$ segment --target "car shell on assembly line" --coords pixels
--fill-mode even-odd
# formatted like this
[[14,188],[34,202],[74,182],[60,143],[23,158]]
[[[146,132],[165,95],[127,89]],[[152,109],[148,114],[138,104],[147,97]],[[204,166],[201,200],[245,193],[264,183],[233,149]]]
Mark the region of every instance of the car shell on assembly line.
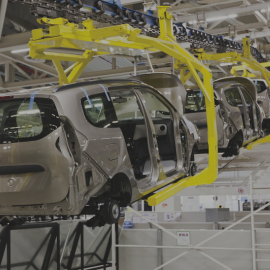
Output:
[[0,216],[57,215],[77,215],[83,212],[86,206],[92,207],[90,198],[101,198],[101,202],[110,199],[117,200],[120,206],[125,206],[158,189],[188,175],[194,156],[193,150],[199,139],[196,127],[181,114],[163,95],[153,88],[135,80],[113,80],[80,83],[56,87],[17,91],[0,95],[0,117],[1,121],[0,138]]
[[[218,144],[219,152],[224,152],[224,156],[238,155],[239,151],[239,148],[259,138],[262,134],[262,123],[265,116],[262,108],[257,103],[257,89],[254,83],[250,79],[242,77],[229,77],[216,80],[214,83],[214,94],[216,110],[217,127],[218,135]],[[208,150],[207,135],[207,127],[205,107],[205,102],[201,91],[198,87],[192,88],[193,87],[187,88],[187,93],[185,109],[185,116],[197,126],[200,132],[201,139],[197,146],[200,153]]]
[[262,107],[265,113],[266,118],[269,118],[270,114],[270,91],[268,86],[266,80],[262,79],[253,79],[254,84],[255,83],[257,90],[257,100],[258,104]]

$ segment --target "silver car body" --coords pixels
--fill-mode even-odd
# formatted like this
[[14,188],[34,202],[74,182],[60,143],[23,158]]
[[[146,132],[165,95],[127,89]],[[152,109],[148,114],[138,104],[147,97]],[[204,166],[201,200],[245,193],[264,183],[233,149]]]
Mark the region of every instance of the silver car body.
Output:
[[[238,146],[241,147],[251,141],[255,140],[260,137],[262,130],[262,122],[264,117],[264,113],[261,107],[257,103],[257,90],[255,84],[250,79],[241,77],[230,77],[217,80],[214,83],[214,89],[216,104],[216,117],[217,121],[218,143],[219,151],[222,152],[233,142],[237,142]],[[201,140],[198,146],[198,150],[208,150],[207,135],[207,127],[206,114],[204,110],[194,111],[190,110],[188,102],[186,100],[186,105],[185,116],[199,128]],[[188,91],[187,92],[187,96],[191,93],[200,93],[200,89],[196,87]],[[237,94],[237,97],[232,96]]]
[[[24,90],[0,95],[1,140],[0,145],[0,215],[79,215],[93,196],[113,196],[121,201],[125,205],[141,198],[147,194],[189,174],[190,161],[193,149],[199,138],[197,131],[192,123],[185,119],[165,97],[153,88],[136,81],[113,80],[113,81],[88,82],[36,90]],[[147,153],[143,160],[134,158],[134,153],[140,155],[143,151]],[[40,134],[49,128],[48,133],[40,138],[35,134]],[[162,154],[172,148],[172,154]],[[141,139],[142,143],[138,144]]]
[[266,118],[269,118],[270,114],[270,95],[269,97],[270,91],[268,85],[266,81],[267,80],[259,79],[253,79],[253,81],[255,84],[257,88],[257,101],[259,105],[263,108]]

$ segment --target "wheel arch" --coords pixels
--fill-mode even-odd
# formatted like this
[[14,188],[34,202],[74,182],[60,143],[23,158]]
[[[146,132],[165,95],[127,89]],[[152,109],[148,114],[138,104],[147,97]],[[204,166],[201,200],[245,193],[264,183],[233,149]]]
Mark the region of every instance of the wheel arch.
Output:
[[129,178],[125,173],[121,172],[120,172],[116,174],[110,179],[109,179],[105,185],[104,189],[104,193],[102,193],[101,197],[105,199],[108,198],[114,199],[118,201],[119,202],[121,207],[125,207],[131,202],[132,196],[132,187]]

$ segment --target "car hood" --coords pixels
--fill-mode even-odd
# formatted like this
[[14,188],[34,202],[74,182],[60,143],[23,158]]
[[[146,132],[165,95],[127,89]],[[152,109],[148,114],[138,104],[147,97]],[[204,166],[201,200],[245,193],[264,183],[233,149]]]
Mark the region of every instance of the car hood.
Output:
[[244,86],[256,102],[257,100],[257,90],[256,86],[252,80],[248,78],[242,77],[228,77],[226,78],[222,78],[214,81],[214,87],[215,89],[215,84],[222,83],[235,84],[240,84]]

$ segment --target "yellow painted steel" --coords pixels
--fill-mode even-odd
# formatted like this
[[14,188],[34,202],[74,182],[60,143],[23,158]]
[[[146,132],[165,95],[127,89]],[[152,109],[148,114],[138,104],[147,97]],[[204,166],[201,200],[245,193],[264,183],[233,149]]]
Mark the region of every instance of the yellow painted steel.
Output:
[[231,74],[235,76],[239,76],[237,72],[238,71],[243,71],[242,77],[254,78],[258,77],[256,75],[252,73],[252,71],[248,66],[244,65],[239,65],[241,66],[233,66],[230,72],[231,72]]
[[[163,195],[157,199],[153,199],[153,196],[148,199],[149,205],[155,205],[168,198],[179,191],[183,187],[202,185],[213,183],[218,175],[218,154],[217,139],[216,116],[214,102],[214,97],[212,75],[211,71],[198,59],[178,44],[173,33],[172,24],[173,15],[166,11],[170,6],[159,6],[160,37],[156,38],[141,35],[141,29],[135,29],[129,25],[121,25],[108,27],[99,29],[95,29],[91,20],[84,21],[83,24],[84,29],[80,29],[73,24],[69,24],[66,20],[57,20],[55,21],[44,18],[41,22],[49,26],[49,30],[39,29],[32,31],[33,37],[29,43],[30,53],[31,58],[48,59],[53,61],[58,71],[60,84],[66,84],[75,82],[80,75],[84,68],[95,55],[104,54],[115,54],[138,55],[147,52],[156,52],[161,51],[171,56],[175,59],[175,68],[184,69],[182,79],[184,84],[192,75],[200,87],[205,97],[208,129],[209,159],[209,166],[198,175],[181,180],[182,184],[173,184],[166,193],[162,192]],[[141,191],[138,198],[143,198],[148,194],[165,186],[170,184],[184,175],[179,175],[168,180],[157,182],[156,187],[145,192]],[[74,65],[65,70],[62,68],[61,61],[75,61]],[[76,55],[74,49],[83,51],[84,53],[80,55]],[[198,75],[198,71],[204,76],[202,81]]]
[[243,38],[243,54],[239,54],[236,52],[229,52],[217,54],[209,54],[204,52],[195,52],[196,56],[201,60],[210,60],[217,61],[234,63],[241,62],[245,65],[252,70],[258,71],[262,73],[262,75],[267,82],[267,83],[270,88],[270,71],[266,69],[266,67],[270,67],[270,63],[269,62],[265,63],[259,63],[253,58],[251,53],[250,50],[250,43],[249,38]]
[[268,143],[270,142],[270,135],[269,135],[265,137],[255,141],[251,143],[244,147],[247,148],[245,149],[252,150],[261,144]]
[[[247,68],[262,72],[263,76],[267,81],[270,88],[269,77],[270,79],[270,72],[264,67],[270,67],[270,63],[258,63],[252,56],[250,52],[250,44],[248,38],[244,38],[243,41],[244,47],[244,51],[242,55],[235,52],[231,52],[216,54],[208,54],[201,50],[197,50],[193,52],[198,58],[200,60],[209,60],[236,63],[240,61],[244,63],[244,65],[239,67],[235,67],[233,71],[235,73],[234,75],[238,76],[236,72],[238,70],[243,70],[246,76],[248,73]],[[181,180],[175,183],[163,190],[151,196],[147,200],[148,204],[152,206],[156,205],[179,192],[185,188],[191,186],[197,182],[196,176],[192,176]],[[249,141],[245,147],[246,149],[251,150],[263,143],[267,143],[270,142],[270,135],[266,137],[255,141]],[[185,77],[189,74],[186,74],[186,69],[183,67],[180,72],[180,78],[184,84]],[[208,175],[204,170],[199,177],[199,181],[200,183],[202,178],[207,179]],[[248,77],[253,77],[254,74],[251,73]],[[210,143],[209,138],[208,139],[208,143]],[[192,67],[190,70],[192,73]],[[198,84],[200,87],[202,85]]]

